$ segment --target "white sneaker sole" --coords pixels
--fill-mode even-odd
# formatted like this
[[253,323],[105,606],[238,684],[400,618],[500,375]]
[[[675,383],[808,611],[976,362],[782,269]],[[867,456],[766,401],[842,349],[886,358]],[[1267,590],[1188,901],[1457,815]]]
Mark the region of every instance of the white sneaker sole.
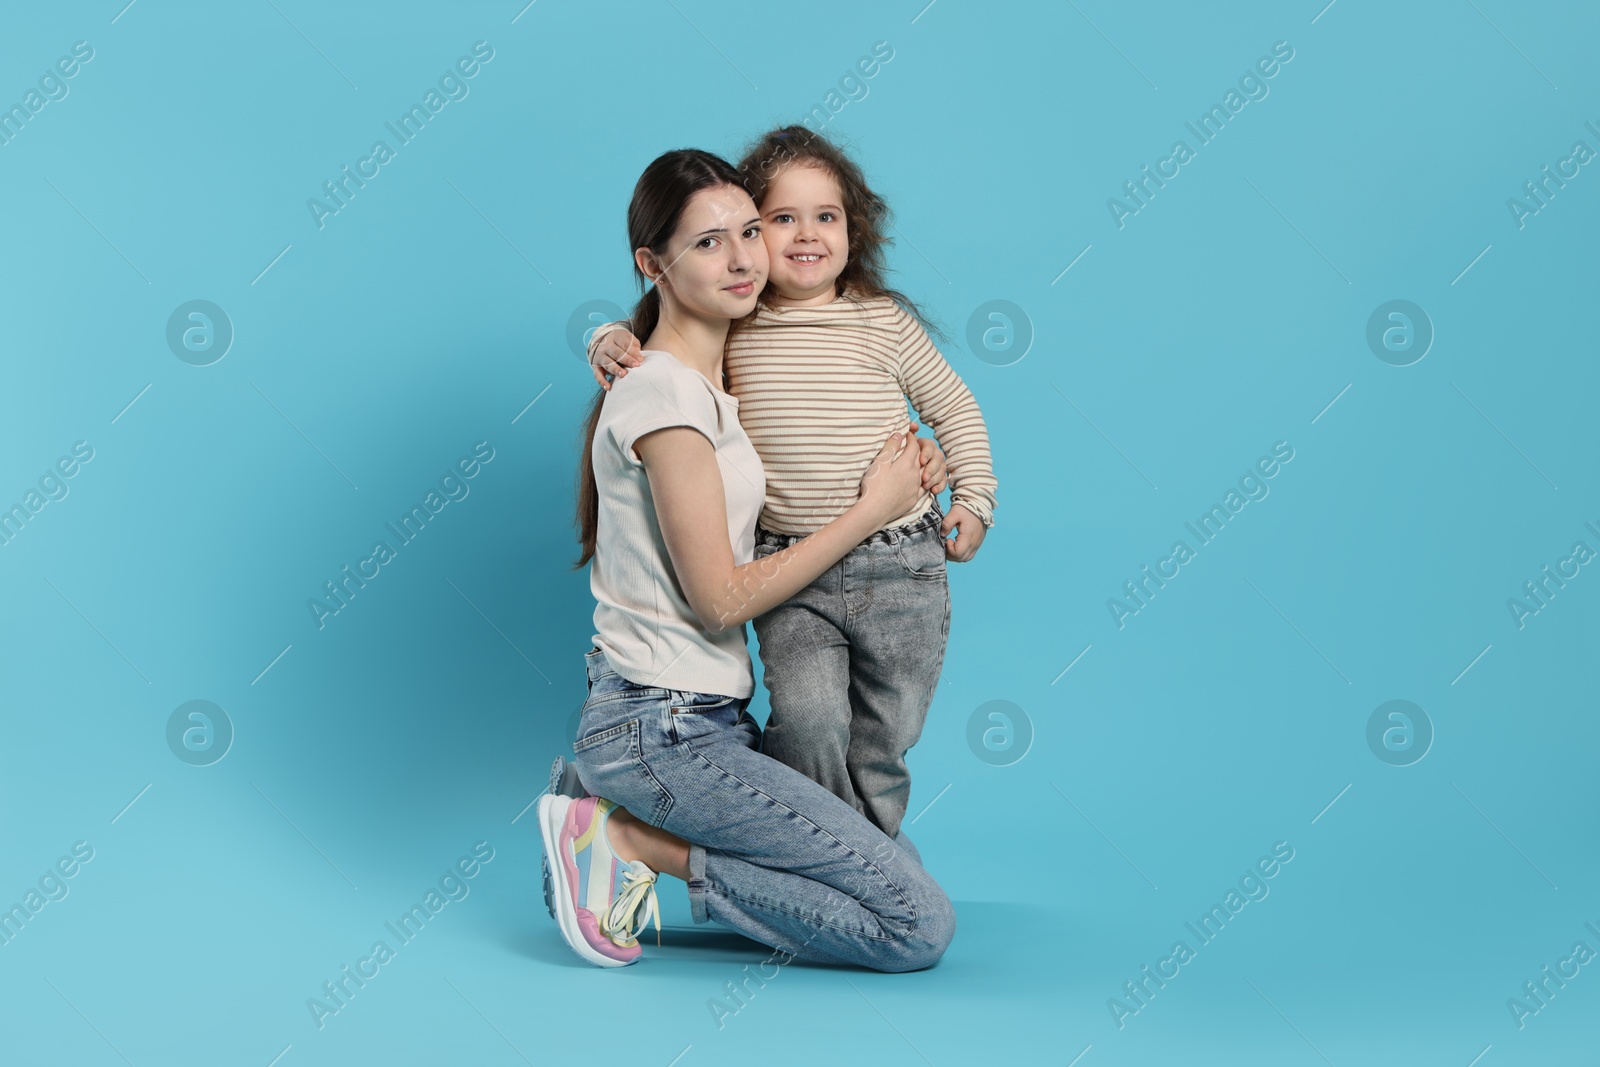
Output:
[[572,950],[586,961],[601,967],[623,967],[637,961],[616,960],[601,953],[588,944],[578,923],[567,866],[557,850],[567,810],[574,801],[570,798],[547,795],[540,798],[538,809],[540,827],[550,874],[556,924],[564,939]]

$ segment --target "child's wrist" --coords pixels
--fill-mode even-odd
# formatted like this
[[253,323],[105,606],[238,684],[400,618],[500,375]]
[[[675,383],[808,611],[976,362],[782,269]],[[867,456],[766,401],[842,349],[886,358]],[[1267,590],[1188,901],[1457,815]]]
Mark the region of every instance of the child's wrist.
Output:
[[591,365],[598,365],[601,358],[600,344],[605,337],[622,327],[613,324],[603,324],[591,335],[587,347],[588,360]]
[[976,518],[987,528],[992,528],[993,524],[992,514],[985,508],[966,500],[953,500],[950,507],[952,511],[959,507]]

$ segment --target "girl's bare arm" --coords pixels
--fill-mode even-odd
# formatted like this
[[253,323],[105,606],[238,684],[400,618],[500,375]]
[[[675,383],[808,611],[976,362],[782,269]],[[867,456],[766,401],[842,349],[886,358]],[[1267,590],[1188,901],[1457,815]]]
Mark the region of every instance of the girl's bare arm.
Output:
[[828,525],[778,553],[736,567],[726,531],[726,505],[721,473],[712,445],[702,433],[685,426],[673,426],[642,435],[633,446],[645,465],[663,537],[680,586],[702,626],[711,634],[735,627],[791,598],[872,533],[916,504],[921,490],[921,464],[918,448],[905,448],[906,434],[892,434],[863,477],[859,499]]

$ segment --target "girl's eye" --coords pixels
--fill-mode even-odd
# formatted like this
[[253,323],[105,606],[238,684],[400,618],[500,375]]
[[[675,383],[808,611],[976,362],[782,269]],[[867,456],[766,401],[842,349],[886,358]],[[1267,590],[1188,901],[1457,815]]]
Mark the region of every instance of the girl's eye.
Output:
[[780,214],[775,216],[773,220],[776,223],[787,223],[793,221],[793,216],[786,214]]
[[824,212],[819,217],[819,221],[828,222],[835,221],[836,217],[833,212]]

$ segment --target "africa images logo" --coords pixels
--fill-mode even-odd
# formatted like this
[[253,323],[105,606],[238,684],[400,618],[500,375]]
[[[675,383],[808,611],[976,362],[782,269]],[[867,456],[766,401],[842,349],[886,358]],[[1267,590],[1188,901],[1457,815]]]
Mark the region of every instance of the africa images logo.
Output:
[[396,141],[394,146],[381,139],[374,142],[368,155],[359,159],[353,172],[349,164],[342,164],[340,176],[323,184],[325,200],[312,196],[305,203],[318,230],[325,229],[325,220],[340,213],[365,185],[381,173],[381,168],[396,158],[398,148],[403,147],[419,136],[430,120],[450,103],[465,100],[470,92],[469,82],[495,55],[494,48],[481,39],[473,45],[472,56],[461,56],[453,67],[445,71],[438,79],[438,88],[429,87],[421,102],[414,103],[393,122],[386,122],[385,126]]
[[468,483],[495,457],[495,450],[487,440],[476,442],[471,456],[464,456],[439,479],[437,490],[429,488],[421,503],[415,504],[395,522],[386,522],[385,527],[393,536],[395,546],[387,540],[375,541],[368,557],[359,559],[353,571],[350,564],[343,565],[336,580],[324,581],[325,599],[315,596],[307,599],[307,608],[319,631],[324,629],[328,618],[338,615],[370,581],[378,577],[384,568],[399,556],[399,549],[411,543],[448,504],[466,499],[472,489]]

